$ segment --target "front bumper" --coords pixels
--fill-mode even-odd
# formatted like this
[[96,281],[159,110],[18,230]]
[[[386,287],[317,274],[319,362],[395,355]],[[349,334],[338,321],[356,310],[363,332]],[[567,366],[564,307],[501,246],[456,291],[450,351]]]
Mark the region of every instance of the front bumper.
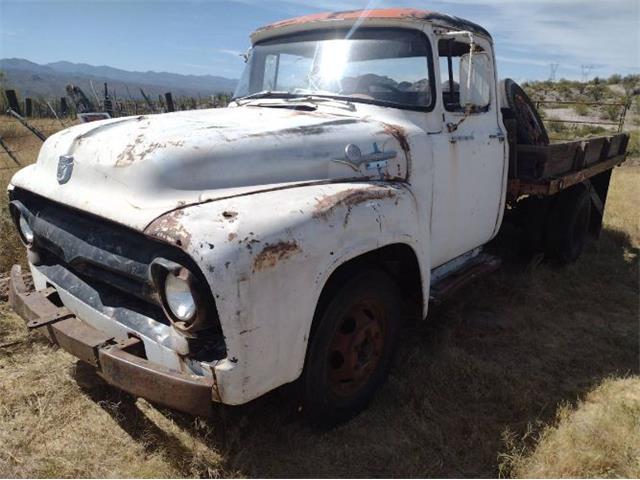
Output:
[[55,292],[52,288],[41,291],[28,291],[23,281],[20,266],[16,265],[11,270],[9,290],[9,301],[15,312],[23,318],[29,328],[45,328],[51,341],[81,360],[95,367],[99,376],[111,385],[129,393],[172,408],[200,416],[209,416],[213,400],[220,401],[215,395],[215,379],[180,372],[155,364],[136,354],[141,346],[141,341],[135,337],[123,338],[116,338],[89,325],[78,318],[67,309],[54,304],[50,297]]

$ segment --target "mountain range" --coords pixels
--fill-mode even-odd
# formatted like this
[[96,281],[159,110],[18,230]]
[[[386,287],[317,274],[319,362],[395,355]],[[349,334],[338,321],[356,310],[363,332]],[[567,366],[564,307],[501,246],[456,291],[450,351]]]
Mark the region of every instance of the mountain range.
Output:
[[238,80],[220,76],[204,75],[185,75],[174,73],[146,71],[148,72],[128,71],[107,66],[99,66],[61,61],[42,65],[25,59],[16,58],[0,59],[0,70],[4,75],[4,88],[15,88],[21,97],[50,98],[65,96],[65,85],[73,84],[83,89],[88,96],[92,95],[91,83],[100,96],[106,81],[110,92],[115,91],[117,97],[125,97],[142,98],[140,91],[141,87],[149,97],[155,98],[160,94],[171,92],[175,97],[186,96],[207,96],[219,93],[233,93]]

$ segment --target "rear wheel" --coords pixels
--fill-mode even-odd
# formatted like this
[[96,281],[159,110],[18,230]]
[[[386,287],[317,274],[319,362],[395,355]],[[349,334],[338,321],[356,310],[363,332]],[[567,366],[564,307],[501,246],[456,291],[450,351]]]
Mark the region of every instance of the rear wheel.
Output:
[[303,376],[303,398],[305,415],[313,424],[330,426],[350,418],[365,407],[387,375],[397,340],[400,306],[400,294],[394,281],[383,270],[371,269],[352,277],[335,291],[320,316],[309,347],[307,362]]
[[547,230],[546,255],[552,259],[564,264],[575,262],[580,256],[583,250],[588,236],[591,214],[591,199],[588,190],[582,185],[578,185],[559,194],[556,205],[552,210],[548,221]]

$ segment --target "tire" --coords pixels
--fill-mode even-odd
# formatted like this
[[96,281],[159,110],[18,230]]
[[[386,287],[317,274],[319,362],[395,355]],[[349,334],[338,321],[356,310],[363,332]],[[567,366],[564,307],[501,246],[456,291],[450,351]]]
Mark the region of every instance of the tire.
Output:
[[521,236],[519,240],[520,253],[524,258],[529,258],[539,253],[544,252],[545,246],[545,236],[546,226],[550,209],[551,199],[548,197],[541,197],[529,196],[518,202],[517,206],[518,222],[521,229]]
[[549,137],[543,122],[537,110],[526,93],[514,80],[508,78],[500,82],[500,90],[503,95],[503,105],[508,106],[516,120],[517,126],[517,143],[525,145],[549,145]]
[[317,323],[310,342],[305,369],[302,378],[302,393],[303,409],[306,419],[315,426],[330,427],[349,419],[366,407],[377,389],[386,379],[396,347],[400,320],[401,296],[396,283],[384,271],[377,269],[368,269],[350,278],[331,294],[322,312],[318,312]]
[[578,185],[561,193],[558,198],[555,206],[551,211],[547,227],[546,256],[562,264],[574,263],[581,255],[587,239],[591,215],[591,200],[589,192],[583,185]]

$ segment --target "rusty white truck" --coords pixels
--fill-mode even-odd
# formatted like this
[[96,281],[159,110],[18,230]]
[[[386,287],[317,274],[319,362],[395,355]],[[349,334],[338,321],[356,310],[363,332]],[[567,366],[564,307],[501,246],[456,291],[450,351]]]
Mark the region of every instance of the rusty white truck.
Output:
[[500,260],[482,250],[506,221],[518,227],[527,248],[564,263],[577,260],[588,234],[600,231],[612,168],[624,161],[628,137],[623,134],[550,145],[544,126],[525,93],[511,80],[499,82],[491,34],[472,22],[433,12],[408,9],[387,9],[313,15],[280,22],[255,31],[233,104],[224,108],[119,118],[74,126],[47,139],[35,164],[18,171],[9,184],[10,209],[27,253],[35,290],[26,290],[19,265],[12,269],[10,302],[31,328],[42,328],[53,342],[94,367],[105,381],[134,395],[193,414],[206,415],[216,403],[240,405],[294,381],[304,410],[314,421],[332,423],[349,417],[366,405],[387,374],[397,342],[402,306],[407,299],[418,299],[420,318],[426,318],[428,307],[470,279],[497,268]]

